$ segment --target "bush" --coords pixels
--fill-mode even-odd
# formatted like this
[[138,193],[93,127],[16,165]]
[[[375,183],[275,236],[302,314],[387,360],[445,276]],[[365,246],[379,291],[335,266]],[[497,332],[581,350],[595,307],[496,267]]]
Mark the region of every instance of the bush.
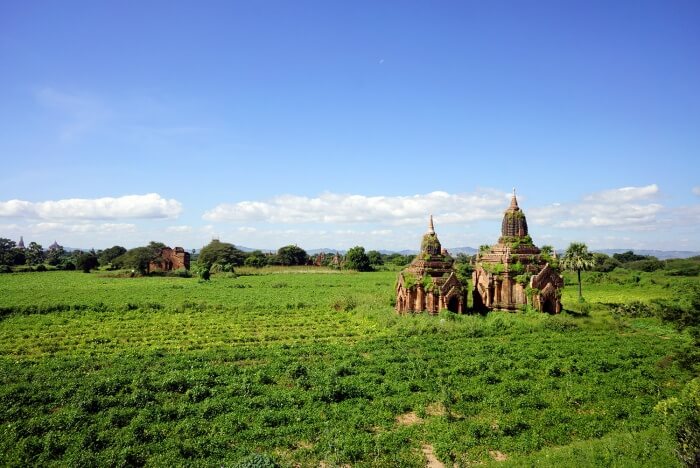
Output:
[[11,267],[7,265],[0,265],[0,273],[11,273],[12,271]]
[[173,277],[189,278],[192,276],[188,269],[182,268],[181,268],[167,273],[166,276]]
[[632,318],[645,317],[653,317],[657,315],[658,308],[653,305],[639,301],[633,301],[629,303],[616,304],[612,311],[614,315],[623,316]]
[[246,457],[238,461],[234,468],[276,468],[280,466],[275,462],[273,458],[266,454],[254,454]]
[[342,311],[349,312],[355,309],[357,305],[357,300],[352,296],[347,296],[336,299],[332,304],[332,308],[338,311]]
[[655,258],[647,258],[647,259],[630,262],[625,264],[625,267],[631,270],[641,271],[648,272],[652,272],[664,268],[664,263]]
[[689,467],[700,466],[700,378],[696,378],[685,386],[679,398],[674,397],[660,402],[654,409],[663,416],[670,433],[675,437],[677,444],[676,453],[679,459]]
[[44,264],[40,264],[36,266],[35,271],[40,272],[44,272],[48,270]]

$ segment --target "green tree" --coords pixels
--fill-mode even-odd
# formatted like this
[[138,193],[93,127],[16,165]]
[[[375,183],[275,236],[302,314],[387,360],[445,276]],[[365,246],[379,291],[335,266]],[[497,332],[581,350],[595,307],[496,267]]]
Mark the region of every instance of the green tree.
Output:
[[287,245],[278,249],[276,261],[281,265],[289,266],[294,265],[302,265],[306,264],[308,257],[307,252],[301,248],[295,245]]
[[36,265],[43,264],[46,256],[44,251],[41,245],[34,242],[30,242],[30,243],[25,251],[26,263],[29,265]]
[[630,250],[623,253],[617,253],[613,254],[613,258],[624,264],[625,263],[636,261],[643,260],[647,258],[647,256],[634,254],[634,252]]
[[198,258],[199,263],[209,268],[216,263],[221,266],[226,271],[232,270],[232,267],[243,265],[245,259],[245,255],[241,250],[236,248],[233,244],[222,242],[218,240],[212,240],[209,244],[203,247],[200,251]]
[[375,250],[367,251],[367,255],[369,259],[370,264],[373,265],[383,265],[384,263],[383,257],[381,253]]
[[97,255],[93,252],[86,252],[88,253],[81,252],[76,259],[76,266],[84,272],[89,273],[92,269],[96,269],[98,265],[98,260]]
[[68,260],[68,254],[62,246],[58,245],[58,246],[49,248],[46,253],[46,261],[49,265],[56,266],[63,264]]
[[267,265],[267,257],[261,250],[256,250],[247,255],[244,264],[247,266],[255,267],[256,268],[260,268]]
[[622,266],[621,262],[616,259],[605,254],[599,253],[595,253],[593,254],[596,265],[594,269],[595,271],[606,272],[611,272],[616,268]]
[[581,271],[593,268],[595,265],[592,255],[588,250],[587,244],[583,243],[573,242],[568,247],[560,263],[562,268],[572,271],[576,271],[578,280],[579,300],[583,300],[582,292]]
[[105,266],[109,264],[116,258],[122,255],[127,252],[127,249],[121,246],[114,245],[116,246],[111,247],[99,252],[98,257],[99,264],[102,266]]
[[113,259],[112,264],[120,268],[133,269],[144,275],[147,272],[149,263],[154,259],[154,250],[149,247],[138,247],[129,250],[117,258]]
[[17,248],[15,242],[6,238],[0,238],[0,265],[5,265],[10,266],[25,264],[25,255],[23,251]]
[[370,271],[372,270],[369,258],[365,251],[364,247],[360,246],[356,246],[350,249],[349,249],[345,257],[345,267],[349,269],[353,269],[361,272]]

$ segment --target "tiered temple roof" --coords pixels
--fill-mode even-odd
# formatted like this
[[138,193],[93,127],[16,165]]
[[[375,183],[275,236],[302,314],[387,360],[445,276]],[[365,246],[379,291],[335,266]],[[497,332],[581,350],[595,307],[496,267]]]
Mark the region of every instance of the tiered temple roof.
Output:
[[453,260],[442,248],[434,229],[433,219],[431,214],[429,223],[428,232],[422,237],[421,250],[408,267],[400,273],[397,283],[397,294],[396,309],[399,313],[427,311],[431,313],[438,313],[442,308],[462,313],[466,305],[462,284],[458,279],[453,268]]
[[557,271],[547,263],[548,259],[543,257],[539,248],[534,245],[529,235],[526,217],[518,204],[514,189],[510,205],[505,211],[498,243],[490,247],[488,251],[479,254],[476,268],[473,274],[474,292],[474,307],[514,310],[528,304],[538,309],[553,312],[560,312],[559,289],[563,286],[563,282]]

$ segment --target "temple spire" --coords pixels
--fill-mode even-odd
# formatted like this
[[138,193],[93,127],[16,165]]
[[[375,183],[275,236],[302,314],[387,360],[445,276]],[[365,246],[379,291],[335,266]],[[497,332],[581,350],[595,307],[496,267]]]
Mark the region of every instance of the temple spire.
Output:
[[431,213],[429,220],[429,223],[428,234],[435,234],[434,226],[433,221],[433,217]]
[[517,201],[515,188],[512,189],[512,194],[511,203],[509,209],[515,209],[519,208]]

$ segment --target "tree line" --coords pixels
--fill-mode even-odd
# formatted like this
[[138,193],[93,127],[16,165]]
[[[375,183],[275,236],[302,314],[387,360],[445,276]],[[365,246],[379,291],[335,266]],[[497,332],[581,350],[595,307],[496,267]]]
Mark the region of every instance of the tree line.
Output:
[[[283,246],[275,252],[264,252],[260,250],[245,252],[230,243],[213,240],[198,251],[192,250],[191,259],[200,271],[205,269],[212,273],[221,272],[233,272],[236,267],[245,266],[260,268],[267,266],[288,266],[313,265],[362,271],[371,271],[385,264],[401,266],[408,264],[414,256],[397,254],[383,254],[375,250],[365,251],[363,246],[356,246],[350,249],[343,255],[328,253],[312,256],[296,245]],[[18,247],[14,241],[6,238],[0,238],[0,272],[23,271],[44,271],[48,269],[91,271],[98,268],[113,270],[125,269],[144,274],[148,272],[149,263],[160,260],[162,249],[167,246],[162,242],[152,241],[147,245],[130,249],[117,245],[101,250],[67,250],[62,246],[56,244],[45,250],[39,243],[32,242],[25,248]]]

